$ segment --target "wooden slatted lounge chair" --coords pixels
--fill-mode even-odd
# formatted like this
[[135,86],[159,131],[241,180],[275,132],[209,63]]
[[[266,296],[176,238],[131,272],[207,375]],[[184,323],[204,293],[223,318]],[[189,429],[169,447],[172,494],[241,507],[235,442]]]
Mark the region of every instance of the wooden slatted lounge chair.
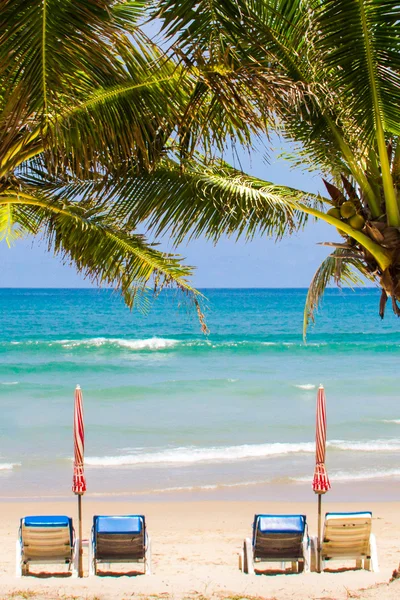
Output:
[[279,562],[283,571],[287,562],[291,563],[292,571],[296,572],[309,571],[310,550],[306,519],[304,515],[260,515],[254,517],[252,541],[249,537],[244,540],[243,550],[239,560],[240,566],[244,573],[254,574],[258,564],[262,562]]
[[[326,566],[326,562],[333,560],[356,560],[356,568],[363,568],[377,573],[379,569],[375,536],[371,533],[372,519],[372,512],[353,512],[351,513],[326,513],[321,548],[322,571]],[[311,540],[312,544],[312,551],[316,556],[317,548],[317,536]]]
[[56,516],[27,516],[21,519],[19,533],[16,548],[16,573],[17,577],[29,574],[29,565],[34,564],[65,564],[73,576],[77,576],[75,560],[76,556],[76,542],[72,523],[72,519],[66,516]]
[[90,547],[89,568],[89,574],[97,574],[98,564],[142,562],[144,563],[144,571],[147,575],[151,573],[151,542],[146,530],[145,517],[142,515],[123,515],[119,516],[93,516],[92,538]]

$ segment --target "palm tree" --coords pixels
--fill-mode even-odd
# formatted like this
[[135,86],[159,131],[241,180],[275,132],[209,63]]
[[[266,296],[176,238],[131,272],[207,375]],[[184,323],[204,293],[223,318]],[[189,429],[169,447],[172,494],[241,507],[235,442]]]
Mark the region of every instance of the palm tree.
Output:
[[[0,238],[9,243],[27,233],[47,239],[49,249],[75,265],[77,269],[96,283],[119,287],[129,307],[152,284],[155,291],[167,285],[175,285],[195,304],[202,327],[206,329],[197,291],[191,287],[188,278],[193,271],[178,256],[162,252],[143,235],[154,223],[142,213],[138,219],[130,201],[133,193],[137,202],[146,187],[150,195],[160,199],[160,181],[167,184],[163,191],[174,209],[175,190],[167,186],[171,176],[181,192],[184,179],[200,164],[201,182],[192,182],[193,209],[202,195],[201,187],[214,186],[215,176],[202,167],[209,163],[215,151],[222,152],[227,138],[248,144],[259,128],[258,100],[247,91],[250,80],[243,79],[243,90],[227,78],[218,79],[218,69],[188,69],[181,57],[166,53],[149,40],[140,26],[153,4],[140,0],[4,0],[0,16]],[[282,232],[297,228],[304,219],[298,212],[298,224],[291,208],[271,204],[268,210],[281,225]],[[260,78],[260,89],[270,100],[269,112],[277,110],[276,93],[265,88]],[[291,94],[292,83],[278,80],[279,88]],[[216,83],[211,90],[204,75]],[[200,147],[203,153],[201,160],[195,155]],[[151,201],[145,211],[150,217]],[[234,105],[229,101],[232,95],[237,99]]]
[[141,1],[75,0],[49,2],[45,0],[3,0],[0,15],[0,237],[9,243],[25,234],[39,235],[47,240],[49,248],[96,283],[119,287],[128,305],[150,285],[157,289],[173,284],[192,298],[202,316],[195,292],[187,281],[193,269],[184,265],[178,256],[162,252],[129,224],[114,220],[113,207],[98,201],[97,190],[108,188],[111,174],[121,181],[132,171],[148,171],[156,164],[175,125],[178,103],[166,99],[183,97],[185,88],[180,83],[181,76],[176,64],[166,59],[136,25],[142,10]]
[[[217,3],[201,0],[159,0],[155,3],[136,0],[47,2],[40,0],[5,0],[0,17],[0,182],[1,229],[3,237],[19,236],[22,230],[46,236],[52,249],[59,252],[95,281],[118,284],[129,304],[153,275],[156,286],[172,282],[192,293],[186,278],[191,271],[175,256],[163,254],[136,232],[142,230],[156,238],[166,233],[177,244],[186,238],[204,234],[215,241],[223,234],[252,236],[259,232],[279,237],[300,228],[311,214],[338,228],[343,238],[317,272],[310,287],[305,314],[306,327],[329,280],[358,282],[357,271],[382,286],[381,317],[388,294],[397,315],[400,295],[399,229],[400,221],[397,188],[400,175],[399,110],[399,8],[391,2],[328,0],[222,0]],[[299,144],[296,160],[319,170],[326,180],[327,196],[315,195],[260,180],[234,169],[221,160],[227,144],[248,144],[271,128]],[[137,21],[152,9],[171,48],[165,54],[145,37]]]
[[[341,243],[326,242],[335,248],[315,274],[308,293],[305,315],[305,329],[313,315],[325,288],[332,279],[338,283],[362,281],[360,275],[378,283],[382,290],[379,312],[383,318],[386,301],[390,295],[395,314],[400,315],[400,211],[399,207],[400,159],[400,6],[388,0],[292,0],[221,0],[217,2],[202,0],[158,0],[155,14],[161,21],[164,34],[171,42],[170,55],[177,57],[187,76],[196,79],[179,125],[179,158],[174,161],[169,157],[158,163],[151,176],[141,173],[131,179],[120,207],[121,217],[136,225],[144,220],[156,236],[167,232],[178,243],[186,236],[206,235],[216,241],[223,233],[252,236],[257,232],[281,235],[302,225],[310,215],[323,220],[337,229],[342,237]],[[202,122],[217,115],[229,115],[228,124],[216,140],[228,140],[235,132],[243,132],[238,141],[248,143],[252,135],[275,129],[285,138],[299,143],[294,160],[322,173],[328,194],[317,196],[259,180],[233,169],[219,159],[194,155],[199,145]]]

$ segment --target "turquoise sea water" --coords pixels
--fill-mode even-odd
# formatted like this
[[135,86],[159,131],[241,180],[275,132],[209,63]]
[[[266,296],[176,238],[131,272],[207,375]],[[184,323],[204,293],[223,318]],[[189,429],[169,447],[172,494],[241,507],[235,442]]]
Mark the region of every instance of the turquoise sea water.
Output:
[[149,314],[131,313],[116,294],[102,290],[4,290],[0,290],[0,480],[3,497],[28,495],[69,496],[72,476],[72,419],[74,388],[78,382],[83,390],[86,433],[86,472],[89,493],[123,495],[160,492],[167,490],[242,489],[269,482],[285,485],[311,481],[314,461],[315,401],[319,382],[326,386],[328,418],[327,464],[332,482],[400,479],[400,416],[399,393],[400,323],[389,311],[383,322],[377,317],[379,292],[373,289],[341,292],[330,289],[305,346],[301,338],[302,314],[306,291],[290,289],[204,290],[208,300],[207,321],[211,334],[204,338],[194,313],[186,307],[179,308],[176,293],[165,293],[153,304]]

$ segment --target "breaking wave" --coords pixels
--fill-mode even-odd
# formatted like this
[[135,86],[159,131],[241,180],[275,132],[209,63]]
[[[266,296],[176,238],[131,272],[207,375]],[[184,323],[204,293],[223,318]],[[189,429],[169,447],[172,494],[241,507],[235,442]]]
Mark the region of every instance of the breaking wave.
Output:
[[[94,467],[104,467],[149,465],[211,463],[222,463],[243,460],[266,459],[270,457],[294,454],[309,454],[315,452],[315,442],[301,442],[299,443],[272,443],[253,445],[248,444],[235,446],[209,447],[181,447],[164,449],[151,452],[144,452],[140,449],[115,456],[92,456],[85,459],[86,465]],[[375,452],[387,452],[400,451],[400,440],[347,441],[343,440],[333,440],[326,443],[330,451]]]
[[171,348],[175,346],[179,343],[177,340],[153,337],[153,338],[133,340],[118,338],[108,338],[100,337],[83,340],[62,340],[56,343],[61,344],[64,348],[85,347],[92,347],[111,346],[133,350],[159,350]]
[[316,385],[314,384],[298,384],[296,385],[293,386],[299,389],[306,390],[312,390],[316,388]]
[[[49,351],[53,352],[58,349],[72,351],[95,351],[99,349],[110,351],[118,351],[145,352],[177,350],[181,352],[208,352],[212,351],[241,353],[245,354],[254,352],[275,353],[281,353],[310,354],[323,352],[328,354],[332,352],[339,353],[351,351],[381,351],[400,352],[400,343],[384,339],[364,340],[359,338],[353,342],[348,340],[324,342],[310,342],[306,344],[299,340],[292,341],[253,339],[218,339],[213,338],[177,339],[154,336],[140,339],[96,337],[80,339],[45,340],[4,341],[0,342],[0,351],[6,351],[18,347],[18,351]],[[315,385],[310,383],[294,385],[300,389],[315,389]]]
[[20,467],[21,465],[21,463],[0,463],[0,471],[10,471],[14,469],[14,467]]
[[[344,471],[330,472],[329,476],[331,480],[336,482],[357,480],[357,481],[382,479],[391,477],[396,478],[400,477],[400,469],[370,469],[372,470],[354,471]],[[288,478],[292,481],[305,483],[310,481],[310,477],[304,476],[305,477],[292,478]]]
[[92,466],[119,466],[153,464],[188,464],[209,462],[218,463],[228,462],[238,460],[265,458],[272,456],[283,455],[291,453],[310,453],[314,452],[315,447],[314,443],[308,442],[295,444],[285,443],[276,443],[268,444],[202,448],[182,447],[147,453],[135,453],[116,456],[88,457],[84,460],[86,464]]

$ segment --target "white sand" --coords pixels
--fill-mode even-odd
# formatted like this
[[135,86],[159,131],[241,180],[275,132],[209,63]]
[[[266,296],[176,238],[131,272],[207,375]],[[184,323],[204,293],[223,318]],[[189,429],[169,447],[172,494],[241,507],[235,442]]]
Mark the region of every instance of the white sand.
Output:
[[[217,598],[231,597],[240,598],[312,599],[339,600],[353,598],[388,600],[400,598],[400,580],[388,585],[390,577],[400,561],[400,503],[330,504],[328,495],[324,500],[324,511],[373,510],[373,530],[377,537],[380,573],[357,570],[342,570],[340,563],[332,563],[330,568],[337,571],[324,573],[264,575],[248,576],[238,570],[238,557],[244,537],[250,536],[254,513],[303,513],[307,515],[310,534],[317,534],[316,502],[295,504],[289,503],[220,501],[143,503],[99,501],[84,497],[83,502],[84,515],[83,536],[89,538],[93,514],[145,514],[153,548],[153,572],[152,576],[134,575],[87,577],[87,554],[84,555],[85,577],[81,579],[56,576],[49,577],[42,571],[40,576],[15,577],[15,543],[20,517],[29,514],[66,514],[73,517],[77,528],[77,502],[42,502],[22,501],[1,503],[0,538],[3,542],[0,549],[0,585],[1,599],[12,593],[14,598],[27,597],[26,591],[30,590],[40,598],[68,597],[105,600],[122,600],[133,596],[181,599],[194,597]],[[138,570],[137,566],[129,567],[122,565],[121,570]],[[40,573],[41,567],[31,568]]]

